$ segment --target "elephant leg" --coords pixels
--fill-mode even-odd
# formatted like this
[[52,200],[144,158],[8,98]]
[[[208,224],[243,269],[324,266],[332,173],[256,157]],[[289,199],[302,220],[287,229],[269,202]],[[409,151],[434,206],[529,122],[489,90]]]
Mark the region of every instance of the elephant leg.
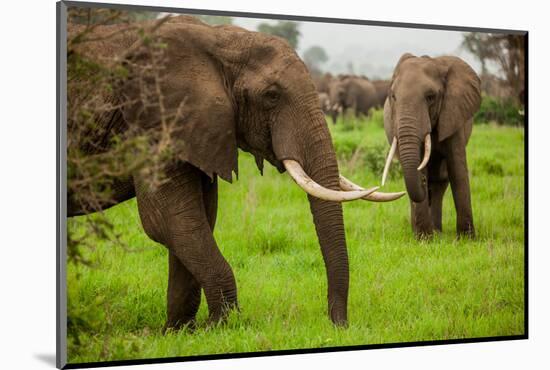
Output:
[[433,153],[428,166],[429,177],[428,184],[428,194],[430,202],[430,210],[435,230],[441,232],[442,230],[442,208],[444,195],[449,183],[448,178],[446,162],[438,153]]
[[217,176],[212,180],[207,176],[203,176],[202,182],[203,196],[204,205],[210,228],[213,233],[215,225],[217,216],[218,198],[218,189]]
[[418,239],[422,239],[430,237],[433,233],[434,226],[433,224],[429,202],[427,196],[426,199],[419,203],[414,202],[410,201],[411,209],[411,222],[413,231]]
[[198,292],[201,286],[204,290],[209,310],[209,321],[216,322],[224,318],[228,310],[237,306],[237,292],[233,272],[216,245],[212,231],[215,220],[215,213],[212,209],[217,201],[216,186],[206,184],[203,173],[189,164],[178,164],[167,170],[168,181],[155,190],[148,189],[144,181],[137,181],[136,191],[140,216],[145,230],[151,238],[165,245],[176,259],[171,265],[168,295],[170,318],[175,318],[176,323],[182,317],[189,321],[190,313],[196,313]]
[[448,186],[449,182],[444,180],[442,181],[432,181],[429,185],[430,208],[433,224],[435,230],[441,232],[442,230],[442,207],[444,194]]
[[[199,283],[189,271],[179,260],[174,254],[169,253],[169,274],[167,298],[167,322],[164,329],[172,328],[178,329],[184,326],[189,326],[192,330],[195,326],[195,317],[200,304],[201,287]],[[202,180],[203,200],[207,218],[211,230],[213,231],[215,226],[217,211],[217,178],[210,180],[207,176],[203,176]]]
[[457,232],[458,236],[466,236],[475,237],[475,232],[471,202],[471,197],[466,155],[465,141],[462,137],[462,132],[460,129],[457,134],[448,139],[447,148],[448,152],[447,159],[447,166],[455,207],[457,214]]
[[169,253],[169,268],[167,298],[167,321],[165,325],[164,330],[171,328],[177,330],[186,326],[191,329],[195,329],[195,320],[196,314],[199,308],[201,297],[201,287],[199,282],[171,251]]
[[[418,239],[422,239],[430,237],[433,234],[434,226],[431,214],[429,194],[425,198],[422,202],[417,203],[412,201],[410,202],[411,208],[411,222],[413,231]],[[428,185],[424,184],[425,190],[427,193],[427,186]]]

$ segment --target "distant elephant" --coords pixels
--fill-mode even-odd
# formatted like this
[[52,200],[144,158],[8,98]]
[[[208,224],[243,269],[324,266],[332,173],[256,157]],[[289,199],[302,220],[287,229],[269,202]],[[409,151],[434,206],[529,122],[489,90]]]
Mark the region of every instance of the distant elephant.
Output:
[[333,77],[331,73],[328,72],[321,75],[317,75],[313,76],[313,80],[317,90],[320,93],[329,93],[329,88],[330,84],[333,79]]
[[347,110],[352,109],[356,116],[369,115],[369,110],[375,106],[376,96],[376,90],[373,84],[367,79],[363,77],[347,75],[344,75],[332,80],[329,86],[329,97],[332,105],[331,112],[331,116],[334,123],[340,113],[345,114]]
[[384,184],[391,159],[396,150],[402,166],[407,191],[411,201],[411,221],[413,229],[418,237],[431,235],[434,230],[442,231],[442,200],[446,189],[450,181],[457,215],[457,235],[475,235],[466,152],[466,146],[472,131],[473,116],[479,108],[481,100],[480,87],[480,79],[471,67],[458,57],[446,56],[431,58],[427,56],[417,57],[407,53],[401,57],[393,73],[389,97],[386,101],[384,109],[384,124],[387,137],[391,145],[383,176],[382,184]]
[[[244,30],[235,26],[209,26],[189,16],[178,16],[158,27],[155,32],[166,47],[163,77],[160,88],[164,96],[164,110],[179,118],[175,138],[183,143],[177,158],[168,158],[162,171],[167,180],[156,189],[151,189],[138,171],[129,179],[116,179],[117,187],[113,189],[115,202],[102,206],[106,208],[136,196],[141,221],[146,234],[169,249],[169,272],[166,328],[177,328],[194,324],[203,289],[208,305],[210,322],[222,321],[229,309],[237,307],[237,289],[232,269],[219,250],[213,235],[217,211],[217,176],[230,183],[237,170],[238,148],[252,153],[261,171],[264,158],[281,172],[286,171],[307,194],[326,268],[328,283],[328,315],[335,325],[346,325],[349,269],[341,202],[363,198],[375,201],[385,201],[398,198],[401,194],[385,194],[357,187],[341,176],[324,115],[319,107],[319,98],[306,67],[289,44],[281,38]],[[131,123],[160,128],[159,106],[145,106],[136,98],[139,90],[130,68],[129,79],[109,99],[126,97],[133,103],[96,118],[98,127],[111,127],[120,131]],[[133,46],[141,40],[138,30],[116,35],[112,26],[99,26],[94,28],[95,41],[84,44],[82,52],[90,57],[113,57],[120,55],[130,61],[140,60],[140,49]],[[68,194],[68,217],[87,213],[75,194]],[[87,152],[91,161],[93,157],[97,145]],[[77,25],[69,27],[69,33],[78,31]]]
[[327,114],[330,113],[330,108],[331,106],[329,97],[327,93],[322,92],[318,94],[319,98],[320,107],[323,112],[323,113]]
[[391,81],[387,80],[375,80],[371,82],[374,86],[376,90],[376,95],[375,102],[374,104],[375,108],[382,108],[388,95],[389,90]]

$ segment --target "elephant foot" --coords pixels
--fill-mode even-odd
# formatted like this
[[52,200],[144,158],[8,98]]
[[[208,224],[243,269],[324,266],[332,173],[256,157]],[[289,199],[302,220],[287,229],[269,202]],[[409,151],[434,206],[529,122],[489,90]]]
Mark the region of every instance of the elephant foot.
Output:
[[197,328],[196,320],[194,318],[190,320],[184,320],[172,321],[170,320],[166,322],[162,330],[162,334],[165,335],[170,332],[186,331],[192,334]]
[[436,230],[433,225],[434,224],[428,223],[423,223],[425,224],[418,225],[418,224],[413,227],[413,229],[415,236],[418,240],[427,240],[432,238]]
[[336,327],[345,329],[348,328],[348,324],[346,312],[336,312],[334,311],[330,313],[330,316],[331,320]]
[[457,230],[457,236],[459,239],[463,238],[474,239],[476,238],[476,234],[474,229],[473,227],[468,229],[462,230]]
[[461,220],[461,221],[457,223],[457,234],[458,238],[468,238],[472,239],[475,238],[475,230],[474,225],[470,218],[465,220]]
[[434,234],[434,230],[425,230],[421,231],[415,231],[415,236],[417,240],[430,240],[433,238]]
[[226,301],[217,308],[212,309],[209,314],[206,325],[208,327],[215,326],[226,323],[229,316],[233,311],[240,312],[240,310],[236,299],[230,301]]

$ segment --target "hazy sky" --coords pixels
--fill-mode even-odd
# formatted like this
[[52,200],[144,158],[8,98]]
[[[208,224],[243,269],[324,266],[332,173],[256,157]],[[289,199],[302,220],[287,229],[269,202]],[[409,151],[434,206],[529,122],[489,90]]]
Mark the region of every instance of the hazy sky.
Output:
[[[418,55],[436,56],[441,55],[456,55],[461,57],[479,72],[480,66],[474,56],[460,47],[463,33],[455,31],[426,30],[358,25],[335,24],[312,22],[300,22],[300,29],[301,35],[298,46],[298,52],[301,54],[311,46],[318,45],[324,48],[329,57],[329,61],[322,66],[323,70],[335,73],[347,73],[351,61],[355,73],[364,74],[371,78],[389,78],[397,61],[403,53],[408,52]],[[234,17],[232,23],[251,30],[256,30],[258,24],[262,22],[274,22],[276,21]]]

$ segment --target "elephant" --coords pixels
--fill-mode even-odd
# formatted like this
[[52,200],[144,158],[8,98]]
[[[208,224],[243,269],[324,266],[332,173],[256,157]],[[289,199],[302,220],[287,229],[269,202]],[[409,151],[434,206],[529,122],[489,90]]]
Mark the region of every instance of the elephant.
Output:
[[328,72],[327,72],[322,75],[317,74],[313,76],[313,80],[315,84],[316,88],[319,93],[329,93],[329,88],[331,81],[332,83],[333,78],[332,74]]
[[364,115],[367,116],[371,108],[375,106],[376,96],[376,90],[373,84],[367,78],[350,75],[342,75],[332,81],[329,86],[329,97],[332,105],[331,116],[335,123],[339,113],[344,113],[351,108],[356,116]]
[[480,80],[475,71],[463,60],[454,56],[443,56],[432,58],[428,56],[419,57],[406,53],[399,60],[393,74],[390,87],[390,94],[384,105],[384,125],[387,138],[391,146],[383,173],[382,184],[384,184],[392,157],[396,154],[400,160],[407,192],[410,198],[412,227],[417,237],[429,237],[435,231],[442,232],[442,199],[450,182],[457,216],[456,227],[458,236],[475,236],[469,177],[466,154],[466,146],[472,133],[473,117],[481,104]]
[[[278,37],[250,31],[234,26],[210,26],[190,16],[176,16],[155,28],[155,34],[165,46],[165,60],[159,89],[164,93],[163,110],[178,117],[174,140],[182,143],[177,149],[177,157],[166,159],[159,170],[166,179],[158,188],[150,188],[139,171],[128,178],[114,179],[113,202],[104,205],[103,210],[135,196],[142,226],[148,237],[166,247],[169,252],[166,329],[194,326],[203,290],[208,304],[208,322],[223,322],[231,309],[239,309],[236,284],[233,270],[220,251],[213,234],[217,217],[218,177],[230,183],[238,172],[238,148],[250,153],[255,157],[260,173],[265,159],[282,173],[286,171],[307,194],[318,240],[326,268],[327,280],[328,316],[337,327],[347,325],[349,266],[341,202],[355,200],[387,201],[399,198],[402,193],[384,193],[359,187],[340,175],[330,135],[314,84],[304,63],[286,41]],[[131,102],[97,118],[98,127],[117,127],[120,132],[133,124],[146,125],[153,128],[161,126],[159,106],[143,106],[137,97],[139,89],[130,68],[128,78],[105,99],[126,99]],[[82,52],[91,57],[116,57],[131,61],[140,60],[139,31],[130,30],[119,36],[115,36],[111,26],[98,26],[93,29],[94,41],[87,42]],[[77,201],[77,194],[68,193],[67,217],[91,213]],[[87,152],[91,161],[99,144]],[[69,34],[75,32],[75,27],[69,27]]]
[[319,93],[318,93],[320,105],[321,110],[326,114],[330,113],[330,108],[331,106],[329,97],[327,93],[321,92]]
[[386,99],[388,95],[388,93],[390,86],[390,81],[388,80],[373,80],[372,83],[374,86],[376,90],[376,97],[374,105],[375,108],[383,108]]

